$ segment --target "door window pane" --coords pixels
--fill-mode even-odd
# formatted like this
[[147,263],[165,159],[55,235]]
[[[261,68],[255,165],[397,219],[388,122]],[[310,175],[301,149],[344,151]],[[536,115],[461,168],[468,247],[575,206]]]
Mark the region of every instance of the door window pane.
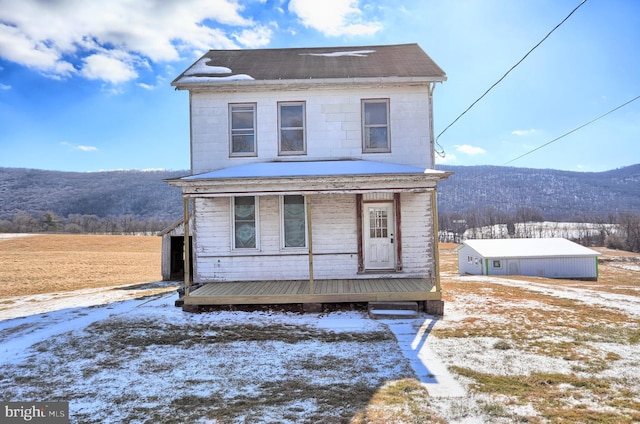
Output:
[[369,213],[370,238],[386,238],[388,235],[388,218],[386,209],[371,209]]

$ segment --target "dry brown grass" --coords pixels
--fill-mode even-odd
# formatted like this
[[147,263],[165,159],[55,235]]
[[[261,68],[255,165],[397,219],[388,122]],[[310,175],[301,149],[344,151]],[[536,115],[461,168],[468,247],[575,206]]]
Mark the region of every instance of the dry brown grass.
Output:
[[[598,281],[588,281],[574,280],[552,279],[528,276],[513,276],[503,277],[515,280],[546,283],[552,282],[554,285],[581,288],[604,292],[637,296],[640,291],[640,272],[631,272],[621,267],[628,263],[640,266],[640,254],[636,253],[604,248],[592,248],[602,254],[599,258],[599,276]],[[446,281],[447,275],[458,275],[457,253],[453,250],[459,245],[452,243],[440,243],[440,263],[443,281]]]
[[104,287],[161,280],[161,238],[156,236],[73,235],[35,235],[26,237],[7,239],[0,239],[0,298],[36,294],[71,291],[80,289]]
[[638,296],[640,287],[640,272],[622,268],[627,265],[640,263],[640,254],[597,248],[601,252],[598,282],[510,276],[506,277],[492,276],[492,280],[508,279],[535,283],[539,287],[549,287],[549,291],[526,290],[526,286],[509,286],[486,280],[479,281],[458,279],[456,245],[444,244],[440,251],[443,293],[446,303],[463,305],[465,315],[464,319],[433,329],[434,337],[459,339],[492,337],[501,340],[494,345],[493,349],[507,349],[566,360],[574,374],[549,374],[545,370],[529,375],[508,375],[488,374],[461,367],[453,367],[454,372],[471,380],[471,391],[491,394],[499,408],[485,411],[490,415],[506,419],[513,419],[508,413],[510,403],[517,405],[531,405],[539,412],[537,417],[522,417],[526,422],[597,423],[630,423],[640,421],[640,404],[637,400],[638,391],[628,390],[624,375],[610,376],[602,373],[624,358],[608,350],[608,346],[637,346],[640,340],[640,319],[634,318],[620,310],[553,295],[553,288],[568,288]]

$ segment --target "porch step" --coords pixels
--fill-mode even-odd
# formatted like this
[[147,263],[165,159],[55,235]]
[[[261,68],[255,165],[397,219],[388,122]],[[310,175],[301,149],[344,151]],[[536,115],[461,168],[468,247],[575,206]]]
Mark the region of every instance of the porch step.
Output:
[[373,319],[398,319],[415,318],[419,317],[418,306],[417,302],[369,302],[368,306],[369,316]]

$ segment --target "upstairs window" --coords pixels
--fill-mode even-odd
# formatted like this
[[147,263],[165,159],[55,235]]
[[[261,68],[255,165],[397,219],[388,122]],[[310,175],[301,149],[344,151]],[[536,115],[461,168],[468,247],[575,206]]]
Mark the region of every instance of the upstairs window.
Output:
[[233,249],[253,249],[257,248],[257,217],[256,198],[252,196],[245,196],[232,198],[233,202]]
[[257,156],[256,141],[256,104],[235,104],[229,106],[230,134],[230,156]]
[[300,195],[286,195],[282,196],[283,242],[284,248],[306,247],[306,213],[304,196]]
[[283,102],[278,104],[279,141],[279,155],[302,155],[306,154],[305,116],[305,102]]
[[363,152],[367,153],[390,152],[389,117],[389,99],[376,99],[374,100],[362,100],[362,123],[363,145]]

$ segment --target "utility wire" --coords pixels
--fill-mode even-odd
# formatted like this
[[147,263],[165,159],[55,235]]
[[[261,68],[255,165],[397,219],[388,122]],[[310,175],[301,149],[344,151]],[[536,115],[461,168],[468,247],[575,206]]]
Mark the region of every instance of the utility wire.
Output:
[[576,12],[587,0],[582,0],[580,4],[573,9],[565,18],[548,33],[545,37],[532,48],[514,65],[497,81],[488,89],[452,122],[437,136],[435,141],[436,149],[436,153],[440,156],[444,158],[445,152],[441,145],[437,142],[439,138],[464,115],[482,99],[512,71],[522,62],[538,47],[558,28]]
[[605,113],[570,131],[550,141],[527,152],[515,158],[508,161],[500,166],[504,166],[532,153],[557,141],[587,126],[608,115],[629,104],[639,99],[640,99],[640,95],[632,99]]

